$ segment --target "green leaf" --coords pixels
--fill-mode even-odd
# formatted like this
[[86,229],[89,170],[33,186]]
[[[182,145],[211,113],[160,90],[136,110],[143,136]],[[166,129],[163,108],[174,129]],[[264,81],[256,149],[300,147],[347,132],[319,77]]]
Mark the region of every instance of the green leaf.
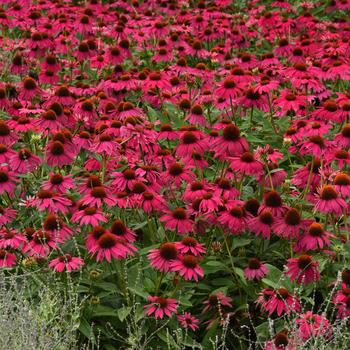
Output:
[[82,317],[80,321],[79,330],[85,337],[89,339],[94,343],[95,343],[94,334],[93,334],[91,326],[86,319],[87,318]]
[[117,313],[120,320],[121,321],[123,322],[130,313],[132,309],[132,307],[123,306],[122,308],[118,309]]
[[212,344],[211,341],[216,339],[215,338],[216,334],[217,336],[218,320],[215,320],[208,331],[206,333],[201,344],[202,345],[204,349],[208,349],[212,348]]
[[102,317],[106,316],[111,317],[117,317],[118,315],[115,309],[113,309],[113,308],[101,305],[99,305],[94,308],[93,313],[94,317]]

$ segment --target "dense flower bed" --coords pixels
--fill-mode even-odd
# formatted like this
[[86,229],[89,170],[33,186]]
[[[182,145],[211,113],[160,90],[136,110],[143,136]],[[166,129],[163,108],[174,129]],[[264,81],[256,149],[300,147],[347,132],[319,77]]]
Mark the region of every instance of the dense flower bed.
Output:
[[0,264],[8,274],[20,274],[39,269],[44,274],[52,273],[64,285],[77,285],[83,305],[79,329],[82,344],[88,340],[104,349],[132,348],[133,344],[143,344],[145,349],[188,347],[239,349],[255,343],[263,349],[291,349],[335,341],[340,328],[345,327],[350,313],[349,217],[350,209],[350,93],[349,1],[336,0],[328,3],[273,1],[128,1],[2,1],[0,10],[1,40],[0,119]]

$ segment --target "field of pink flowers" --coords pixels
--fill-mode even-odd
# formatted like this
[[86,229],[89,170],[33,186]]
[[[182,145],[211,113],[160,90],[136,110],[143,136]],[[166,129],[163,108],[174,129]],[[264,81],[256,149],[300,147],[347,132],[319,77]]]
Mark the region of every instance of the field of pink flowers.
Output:
[[150,0],[71,1],[65,0],[0,0],[0,265],[5,277],[36,273],[42,279],[49,278],[63,294],[75,285],[81,304],[76,346],[105,349],[242,349],[285,350],[326,348],[342,349],[350,316],[350,245],[349,241],[350,185],[350,43],[349,0],[316,1]]

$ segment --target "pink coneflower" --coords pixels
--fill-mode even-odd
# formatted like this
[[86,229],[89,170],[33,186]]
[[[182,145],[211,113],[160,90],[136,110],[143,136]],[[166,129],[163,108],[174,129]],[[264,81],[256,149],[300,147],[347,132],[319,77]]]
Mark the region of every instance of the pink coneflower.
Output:
[[348,174],[344,173],[340,173],[336,175],[333,181],[334,181],[334,187],[335,189],[341,196],[346,197],[350,197],[350,177]]
[[209,295],[209,298],[204,301],[203,303],[205,306],[203,309],[202,313],[206,313],[208,311],[213,309],[216,310],[223,307],[232,307],[231,300],[232,302],[232,298],[225,296],[223,292],[217,292]]
[[300,309],[300,303],[298,299],[290,293],[289,293],[287,289],[283,288],[279,288],[273,292],[270,298],[265,305],[263,305],[267,312],[271,315],[276,312],[278,316],[280,316],[285,313],[288,314],[292,311],[297,313]]
[[199,321],[196,317],[192,316],[189,312],[185,312],[182,314],[177,316],[178,321],[182,327],[186,329],[190,329],[193,331],[197,330],[199,327],[198,325]]
[[204,113],[202,106],[198,104],[196,104],[191,107],[190,113],[186,116],[185,121],[188,121],[190,124],[203,126],[207,126],[206,116],[205,118]]
[[16,249],[26,242],[26,238],[21,234],[12,229],[6,229],[6,228],[0,230],[0,248],[9,248]]
[[305,314],[301,314],[299,318],[295,321],[298,327],[298,334],[304,342],[312,337],[313,339],[320,336],[320,335],[328,339],[331,335],[332,331],[330,322],[324,316],[315,314],[308,310]]
[[242,88],[241,84],[240,84],[236,81],[234,76],[230,77],[226,77],[223,81],[218,84],[218,88],[215,91],[216,95],[223,98],[228,99],[234,100],[235,99],[241,94]]
[[194,279],[197,283],[198,281],[198,276],[203,278],[204,274],[202,269],[198,264],[198,260],[195,256],[190,254],[186,254],[186,255],[178,257],[179,258],[170,263],[170,270],[173,272],[178,272],[180,276],[181,276],[186,280],[190,280]]
[[330,162],[334,161],[335,162],[337,163],[339,169],[341,170],[343,169],[345,165],[350,165],[350,154],[348,151],[340,149],[334,149],[333,152],[329,153],[325,158]]
[[105,204],[109,207],[113,207],[116,203],[116,198],[112,195],[108,189],[102,186],[96,186],[96,187],[91,188],[90,193],[86,194],[84,198],[81,199],[81,204],[88,206],[95,206],[99,208],[104,204]]
[[73,233],[73,230],[63,222],[63,220],[59,218],[56,214],[48,214],[45,219],[43,223],[43,228],[44,230],[52,235],[52,237],[59,239],[59,241],[65,241],[71,237]]
[[66,213],[69,211],[69,206],[73,203],[69,199],[64,197],[60,194],[47,190],[41,190],[37,191],[36,198],[31,203],[31,205],[35,206],[38,210],[42,211],[47,210],[51,213],[59,212]]
[[235,124],[230,124],[223,129],[222,136],[216,139],[216,140],[212,146],[215,152],[215,156],[222,158],[229,156],[234,157],[232,156],[237,156],[248,150],[249,148],[248,144],[245,138],[241,137],[239,128]]
[[184,165],[180,163],[173,163],[169,165],[167,170],[164,174],[163,178],[165,183],[173,183],[177,186],[180,186],[183,181],[186,182],[191,182],[194,178],[194,174],[191,172],[189,167]]
[[267,112],[269,109],[267,97],[265,95],[261,94],[256,90],[253,88],[248,88],[245,92],[243,96],[239,99],[240,104],[247,108],[256,108],[261,110],[265,112]]
[[216,212],[221,204],[222,204],[222,200],[216,195],[212,192],[207,192],[201,197],[200,198],[201,200],[199,206],[199,211],[202,213],[209,213]]
[[68,148],[65,144],[60,141],[57,140],[52,142],[47,145],[46,160],[48,165],[52,167],[55,166],[61,166],[68,165],[72,163],[74,159],[74,155]]
[[175,244],[170,242],[166,242],[161,244],[160,248],[150,250],[149,255],[148,253],[148,258],[151,262],[151,266],[162,272],[169,272],[171,263],[175,261],[177,259],[178,255],[178,251]]
[[60,257],[54,259],[49,263],[49,267],[54,269],[57,272],[63,272],[61,271],[65,270],[68,272],[72,272],[74,270],[80,270],[81,266],[85,265],[84,264],[84,260],[82,258],[78,257],[73,257],[69,254],[65,254],[61,256],[58,256]]
[[31,153],[29,149],[25,148],[24,148],[20,150],[9,159],[9,164],[12,170],[21,174],[25,174],[32,171],[38,166],[41,164],[41,159],[37,156]]
[[280,332],[276,334],[274,338],[266,343],[264,347],[264,350],[296,350],[296,348],[288,337],[288,335],[284,332]]
[[5,250],[1,249],[0,252],[0,267],[13,267],[16,263],[16,255]]
[[215,179],[216,188],[214,190],[214,195],[224,199],[227,200],[234,198],[237,198],[239,194],[239,191],[235,188],[232,185],[230,180],[226,178],[222,177]]
[[110,232],[118,237],[123,239],[128,242],[134,242],[136,239],[136,235],[134,231],[133,231],[129,228],[120,220],[115,220],[112,224],[110,230]]
[[63,86],[58,87],[55,92],[54,96],[50,99],[52,102],[56,102],[60,103],[64,106],[71,106],[75,103],[75,99],[72,96],[70,92],[68,87],[63,85]]
[[235,171],[239,173],[248,175],[253,176],[255,176],[258,181],[264,173],[264,171],[263,164],[259,161],[255,159],[254,154],[248,151],[242,153],[240,157],[232,157],[230,167]]
[[267,209],[265,210],[260,212],[257,217],[252,216],[252,217],[248,219],[247,225],[250,231],[251,231],[257,236],[261,234],[262,235],[264,239],[269,239],[271,234],[271,229],[275,219],[271,211]]
[[319,189],[318,198],[315,204],[315,210],[324,213],[329,213],[338,216],[342,215],[347,206],[345,200],[339,197],[337,192],[333,185],[326,185]]
[[142,193],[142,209],[146,212],[144,213],[160,212],[166,209],[166,204],[162,196],[150,191],[146,191]]
[[62,127],[62,122],[58,117],[55,111],[51,109],[49,109],[49,110],[41,114],[40,118],[36,120],[35,120],[34,124],[42,131],[48,130],[50,132],[55,132],[59,131]]
[[180,137],[180,142],[181,142],[176,148],[176,155],[179,157],[185,157],[191,154],[195,151],[200,153],[201,154],[202,154],[206,151],[207,147],[206,141],[197,137],[198,133],[195,133],[191,131],[185,131]]
[[15,177],[15,173],[13,171],[9,171],[7,167],[0,167],[0,194],[7,192],[11,197],[16,187],[16,183],[17,181]]
[[320,178],[321,161],[318,159],[314,159],[313,161],[309,162],[306,166],[302,167],[295,171],[290,182],[294,185],[300,188],[305,188],[308,182],[309,183],[311,188],[313,188],[317,186],[320,182],[321,176]]
[[188,184],[185,191],[183,195],[183,199],[186,201],[191,202],[197,198],[201,197],[206,194],[208,189],[208,185],[203,181],[199,182],[200,181],[195,181],[193,182]]
[[268,192],[267,192],[264,197],[264,203],[260,206],[259,211],[259,213],[267,209],[267,210],[271,211],[272,214],[277,217],[281,217],[287,210],[287,206],[283,205],[282,199],[279,193],[273,190]]
[[11,146],[15,143],[18,138],[18,137],[15,132],[12,132],[9,126],[5,121],[1,120],[0,121],[0,143],[7,146]]
[[130,168],[127,168],[120,172],[115,172],[111,175],[114,179],[112,182],[113,189],[114,187],[116,191],[132,190],[134,184],[139,181],[145,181],[140,175],[136,173],[136,171]]
[[45,181],[43,184],[42,188],[45,190],[54,191],[60,193],[65,193],[70,189],[74,188],[75,186],[72,179],[69,175],[64,176],[60,174],[56,173],[50,173],[50,177],[49,180]]
[[281,91],[281,93],[280,97],[279,97],[274,100],[274,106],[278,108],[279,109],[276,113],[276,115],[281,117],[286,116],[288,112],[292,111],[299,115],[301,108],[304,108],[306,104],[306,100],[304,96],[297,95],[293,93],[289,90],[286,89]]
[[192,232],[193,228],[193,221],[189,218],[187,213],[185,209],[180,207],[178,208],[177,208],[172,211],[166,211],[166,215],[163,215],[160,219],[160,221],[165,222],[165,229],[177,231],[178,234],[183,234],[187,233]]
[[300,153],[303,155],[311,155],[320,158],[324,157],[325,154],[330,150],[331,146],[331,142],[325,139],[321,136],[320,135],[316,135],[314,136],[310,136],[307,141],[302,141],[300,144]]
[[73,141],[76,146],[77,146],[78,150],[83,149],[88,150],[91,148],[92,142],[90,133],[86,131],[83,131],[78,134],[77,134],[73,137]]
[[269,170],[269,174],[268,174],[263,178],[261,179],[261,183],[263,183],[265,187],[265,188],[269,189],[274,188],[281,186],[284,182],[287,176],[287,172],[280,168],[278,164],[269,162],[267,165]]
[[178,306],[177,300],[173,299],[155,296],[150,296],[149,295],[148,300],[151,304],[146,305],[144,306],[146,313],[147,316],[151,316],[153,313],[156,319],[160,318],[161,319],[166,315],[167,317],[171,317],[173,313],[176,313],[176,310]]
[[346,124],[342,129],[340,134],[337,134],[334,139],[337,143],[338,145],[343,147],[348,148],[350,147],[350,124]]
[[115,156],[117,155],[120,148],[120,144],[113,140],[113,137],[109,135],[104,133],[104,134],[100,135],[95,139],[93,144],[91,146],[90,151],[95,152],[100,154],[104,154],[108,156]]
[[292,208],[287,210],[283,217],[276,218],[272,226],[274,232],[279,236],[285,238],[292,239],[298,237],[301,231],[304,227],[304,224],[302,220],[299,211],[296,209]]
[[218,218],[218,222],[222,225],[227,227],[230,233],[236,234],[244,232],[246,225],[247,221],[246,212],[243,206],[241,205],[233,205],[226,211],[221,212]]
[[180,254],[191,254],[197,257],[199,257],[205,253],[205,249],[204,245],[200,243],[194,238],[190,236],[188,236],[183,238],[181,242],[175,242],[175,245]]
[[[16,154],[15,153],[10,147],[9,147],[3,144],[0,144],[0,163],[8,163],[9,159]],[[0,127],[1,129],[1,124]]]
[[323,227],[320,223],[314,222],[309,225],[309,226],[300,238],[296,245],[297,251],[306,251],[311,250],[322,249],[327,246],[331,246],[330,238],[335,236],[325,231]]
[[59,79],[59,75],[52,70],[51,69],[47,69],[40,72],[39,76],[39,80],[41,84],[54,85],[58,83],[60,78]]
[[287,260],[287,266],[286,275],[290,277],[291,281],[295,280],[299,284],[304,284],[306,285],[312,282],[316,281],[321,277],[317,269],[320,263],[312,261],[312,256],[308,255],[302,255],[297,258],[291,258]]
[[247,280],[259,280],[265,277],[268,272],[268,268],[263,264],[256,258],[251,258],[248,263],[248,267],[244,269],[244,274]]
[[28,100],[32,99],[35,95],[39,95],[41,92],[40,88],[38,87],[36,82],[33,78],[29,77],[27,77],[21,82],[20,98],[24,100]]
[[337,318],[343,319],[349,317],[350,313],[350,295],[346,297],[342,302],[338,303],[337,307],[338,309],[337,314]]
[[27,243],[23,246],[22,251],[29,256],[34,256],[45,257],[49,254],[51,250],[55,250],[58,248],[58,244],[62,242],[58,237],[54,237],[51,233],[45,231],[40,230],[32,232],[27,231]]
[[115,235],[107,231],[105,231],[100,235],[95,236],[96,241],[92,243],[88,250],[91,255],[96,255],[96,260],[97,262],[101,261],[105,259],[110,263],[112,258],[117,259],[125,259],[129,255],[133,256],[135,251],[138,251],[134,246],[124,240],[119,238]]
[[17,211],[11,208],[3,208],[1,205],[0,207],[0,226],[2,226],[12,222],[15,217],[16,217]]
[[146,79],[143,83],[142,88],[146,91],[153,89],[167,90],[171,89],[171,85],[166,75],[159,72],[153,72],[148,75]]
[[90,225],[94,227],[100,225],[101,222],[108,222],[107,218],[103,215],[103,211],[101,209],[94,207],[87,207],[87,208],[80,210],[76,211],[72,216],[71,220],[75,223],[79,223],[81,225]]
[[157,137],[158,139],[162,139],[173,140],[178,139],[178,132],[173,130],[172,126],[169,124],[164,124],[160,126],[160,131]]

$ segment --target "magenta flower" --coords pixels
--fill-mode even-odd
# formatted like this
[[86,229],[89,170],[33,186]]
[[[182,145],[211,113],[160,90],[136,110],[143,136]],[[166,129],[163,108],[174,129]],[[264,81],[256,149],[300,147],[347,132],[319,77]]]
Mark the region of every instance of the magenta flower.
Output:
[[263,211],[257,216],[256,217],[252,216],[248,219],[247,224],[248,227],[250,231],[251,231],[257,236],[261,234],[262,235],[264,239],[269,239],[271,234],[272,226],[276,219],[272,214],[270,210],[267,209]]
[[198,264],[198,260],[194,255],[188,254],[183,256],[179,256],[178,259],[170,263],[170,270],[174,272],[178,272],[180,276],[181,276],[186,280],[190,280],[194,279],[197,283],[198,281],[198,276],[200,277],[204,277],[204,275],[203,271],[199,265]]
[[237,234],[244,232],[246,228],[247,222],[247,218],[245,208],[241,205],[233,205],[226,211],[221,212],[218,218],[218,220],[220,224],[227,227],[230,233]]
[[205,253],[205,249],[204,245],[198,242],[195,238],[189,236],[185,236],[180,242],[175,242],[175,245],[180,254],[191,254],[197,257],[199,257]]
[[133,256],[137,249],[131,244],[127,242],[123,239],[107,231],[102,232],[99,237],[96,237],[96,230],[95,235],[96,241],[91,244],[88,250],[91,255],[96,255],[97,262],[105,259],[108,262],[110,262],[112,258],[121,260],[126,258],[129,255]]
[[222,135],[214,142],[213,147],[215,152],[215,156],[221,159],[228,156],[231,157],[237,156],[241,154],[249,149],[246,139],[240,136],[240,130],[236,125],[232,124],[227,126],[223,130]]
[[79,257],[73,257],[69,254],[65,254],[61,256],[50,261],[49,266],[49,267],[54,269],[57,272],[62,272],[66,269],[68,273],[74,270],[79,270],[84,263],[83,259]]
[[31,153],[28,149],[24,148],[19,151],[13,156],[9,159],[9,164],[12,170],[19,173],[24,173],[24,174],[32,171],[41,164],[41,161],[39,157]]
[[344,199],[340,198],[337,192],[334,187],[335,186],[330,185],[326,185],[319,189],[318,198],[315,204],[315,210],[319,211],[323,213],[329,213],[338,216],[342,215],[347,206],[347,205]]
[[298,241],[296,245],[296,251],[305,251],[310,250],[323,249],[323,248],[331,245],[331,242],[329,238],[335,238],[334,235],[324,231],[322,224],[316,222],[312,222],[309,226],[305,232],[301,236]]
[[106,218],[103,214],[102,210],[98,208],[94,207],[87,207],[83,209],[75,212],[72,216],[72,222],[77,223],[81,225],[85,225],[98,226],[100,223],[109,221]]
[[312,256],[306,255],[302,255],[298,258],[291,258],[287,260],[287,266],[286,275],[289,276],[292,281],[296,280],[297,284],[304,284],[306,285],[312,282],[314,282],[320,279],[320,275],[317,269],[320,263],[312,261]]
[[51,143],[50,142],[47,146],[46,159],[48,165],[52,167],[55,166],[62,166],[67,165],[72,163],[74,158],[74,154],[69,150],[68,149],[66,145],[60,141],[55,141]]
[[255,258],[251,258],[248,263],[248,267],[244,269],[244,274],[248,281],[249,280],[259,280],[265,277],[268,272],[268,268],[257,259]]
[[348,174],[344,173],[340,173],[336,175],[334,179],[334,187],[337,192],[343,197],[350,197],[350,177]]
[[165,222],[165,227],[166,229],[176,231],[179,235],[192,232],[193,228],[193,224],[192,220],[190,220],[186,211],[184,208],[177,208],[172,211],[166,211],[166,215],[163,215],[160,219],[160,221]]
[[30,235],[27,235],[27,242],[22,248],[23,253],[25,253],[29,256],[40,257],[46,257],[52,250],[56,250],[60,242],[62,242],[60,238],[53,235],[51,233],[40,230],[37,231],[31,232],[30,231]]
[[45,190],[56,192],[63,194],[67,192],[69,190],[74,188],[75,186],[72,179],[69,175],[65,176],[62,175],[58,173],[50,173],[50,175],[49,180],[48,180],[44,182],[42,188]]
[[15,173],[12,171],[8,170],[8,168],[4,167],[0,167],[0,194],[7,192],[11,197],[16,187],[16,183],[17,181],[15,177]]
[[16,255],[5,250],[1,249],[0,252],[0,267],[13,267],[16,263]]
[[16,217],[17,211],[11,208],[3,208],[1,205],[0,207],[0,226],[5,225],[12,222],[15,217]]
[[161,244],[160,248],[150,250],[148,257],[151,263],[151,266],[162,272],[168,272],[171,270],[171,266],[172,262],[176,261],[176,260],[178,256],[178,252],[177,248],[175,244],[170,242],[166,242]]
[[202,312],[202,313],[206,313],[208,311],[213,309],[216,310],[222,307],[232,307],[231,301],[233,299],[225,295],[221,292],[216,292],[218,293],[214,293],[210,294],[208,299],[203,302],[205,306]]
[[279,316],[285,313],[288,314],[293,311],[294,312],[298,312],[300,309],[300,304],[298,299],[288,292],[288,290],[284,288],[279,288],[273,292],[268,302],[262,305],[267,312],[271,315],[275,313]]
[[241,157],[232,157],[230,167],[235,171],[243,175],[247,175],[254,176],[258,181],[264,173],[264,170],[263,165],[260,161],[256,160],[254,154],[248,151],[246,151],[239,156]]
[[108,189],[102,186],[96,186],[91,189],[90,193],[85,195],[86,196],[81,199],[81,204],[88,206],[95,206],[99,208],[104,204],[105,204],[109,207],[110,207],[114,206],[117,202],[116,198],[108,191],[107,192]]
[[189,312],[185,312],[182,314],[177,316],[178,321],[182,327],[186,329],[190,329],[193,331],[197,330],[199,327],[198,325],[199,321],[196,317],[192,316]]
[[19,233],[12,229],[0,229],[0,248],[2,249],[9,248],[16,249],[18,248],[26,242],[26,240],[25,236]]
[[167,298],[155,296],[149,296],[147,300],[151,303],[149,304],[144,306],[147,317],[148,316],[154,315],[157,320],[158,318],[162,319],[164,316],[171,317],[173,313],[176,313],[176,309],[178,308],[178,304],[176,300],[176,299]]
[[293,208],[286,211],[283,217],[276,218],[272,226],[273,230],[278,236],[291,239],[299,237],[301,231],[305,226],[303,221],[298,210]]
[[322,336],[326,338],[330,337],[332,332],[331,325],[327,318],[321,315],[313,314],[310,310],[305,313],[300,315],[300,317],[295,321],[298,326],[298,334],[304,342],[311,338],[315,338],[319,336]]

